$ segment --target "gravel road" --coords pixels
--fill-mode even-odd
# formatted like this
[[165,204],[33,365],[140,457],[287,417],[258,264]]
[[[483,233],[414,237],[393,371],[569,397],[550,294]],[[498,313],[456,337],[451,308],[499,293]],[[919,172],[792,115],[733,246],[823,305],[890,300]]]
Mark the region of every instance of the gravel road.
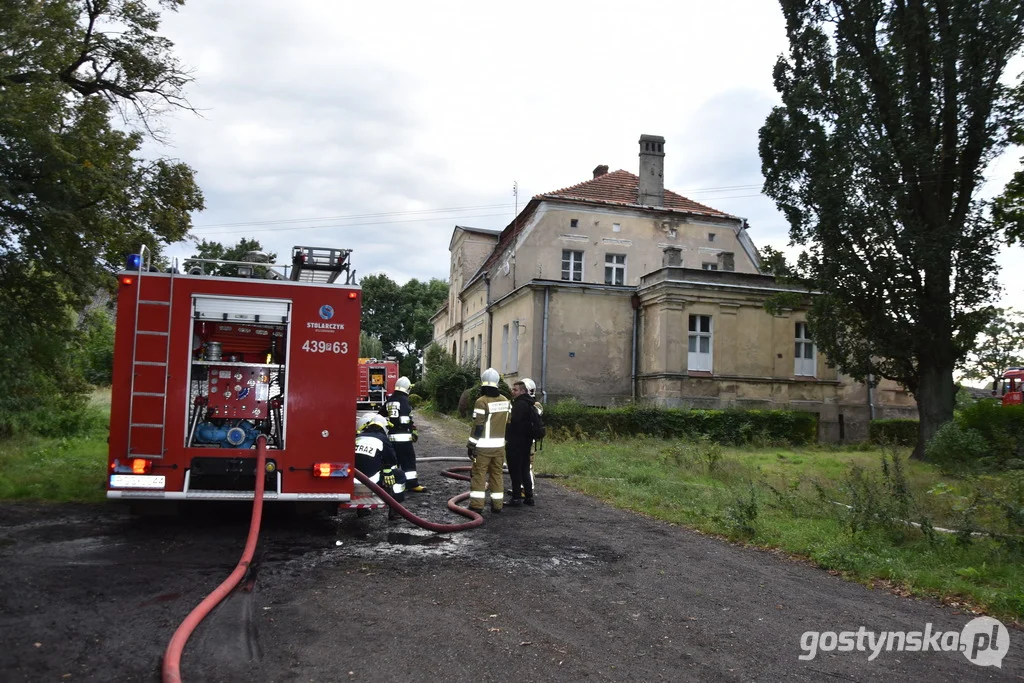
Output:
[[[781,681],[923,681],[1024,680],[1024,633],[1013,628],[1002,668],[977,666],[959,651],[881,652],[869,662],[870,651],[817,651],[813,659],[801,660],[804,632],[961,632],[974,616],[929,600],[909,599],[854,584],[778,554],[751,549],[618,510],[540,478],[535,508],[507,508],[477,529],[441,536],[385,515],[296,518],[268,511],[251,580],[222,603],[191,637],[181,662],[184,681]],[[135,519],[119,506],[0,504],[0,681],[158,681],[162,654],[178,623],[235,567],[244,545],[249,511],[211,505],[171,520]],[[409,497],[409,508],[426,519],[456,523],[465,520],[445,510],[444,501],[469,487],[438,475],[450,463],[424,462],[419,473],[430,492]],[[430,424],[420,417],[419,457],[462,455],[465,441],[440,419]]]

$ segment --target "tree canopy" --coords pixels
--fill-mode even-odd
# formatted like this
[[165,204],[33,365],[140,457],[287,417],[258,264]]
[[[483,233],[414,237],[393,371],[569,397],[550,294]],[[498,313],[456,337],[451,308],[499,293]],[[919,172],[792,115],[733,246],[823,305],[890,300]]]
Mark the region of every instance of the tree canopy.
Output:
[[[237,276],[239,266],[231,264],[202,263],[191,259],[201,259],[231,261],[248,261],[247,255],[251,253],[263,254],[266,259],[256,262],[275,263],[277,259],[277,254],[273,252],[266,253],[258,239],[241,238],[233,247],[225,247],[219,242],[200,240],[193,255],[184,261],[184,268],[186,272],[193,264],[202,267],[204,274],[218,276]],[[256,267],[255,271],[258,276],[265,276],[268,269]]]
[[[435,278],[425,282],[413,279],[400,286],[384,274],[364,276],[360,282],[363,292],[363,330],[380,340],[385,355],[396,355],[415,360],[432,339],[433,329],[429,321],[448,297],[448,283]],[[403,365],[403,372],[415,374],[415,368],[409,362]]]
[[1009,367],[1024,367],[1024,317],[1012,309],[997,309],[997,314],[986,326],[980,335],[975,346],[963,363],[964,376],[971,379],[996,382]]
[[[171,43],[158,35],[160,11],[133,0],[11,0],[0,4],[0,327],[6,334],[0,357],[0,380],[6,392],[0,409],[15,412],[37,406],[57,395],[69,400],[83,387],[67,358],[68,346],[75,343],[73,311],[79,311],[98,288],[112,283],[111,272],[123,265],[123,256],[145,244],[157,255],[162,245],[184,238],[191,225],[191,212],[203,209],[203,197],[190,166],[169,158],[150,159],[142,155],[143,140],[154,132],[163,107],[186,106],[182,90],[190,78],[171,54]],[[164,0],[163,7],[174,9],[181,1]],[[112,125],[112,116],[121,118],[121,126]],[[67,372],[51,372],[50,368],[67,368]]]
[[1018,0],[780,0],[787,26],[789,55],[778,60],[773,76],[783,104],[773,110],[759,133],[766,192],[789,219],[791,242],[804,247],[796,272],[818,293],[808,318],[818,347],[843,371],[859,379],[891,378],[906,386],[916,397],[921,420],[917,455],[941,423],[952,417],[955,393],[952,373],[994,312],[989,303],[997,290],[994,258],[1001,234],[976,196],[984,169],[1006,146],[1024,104],[1020,79],[1008,84],[1005,70],[1024,42],[1024,5]]

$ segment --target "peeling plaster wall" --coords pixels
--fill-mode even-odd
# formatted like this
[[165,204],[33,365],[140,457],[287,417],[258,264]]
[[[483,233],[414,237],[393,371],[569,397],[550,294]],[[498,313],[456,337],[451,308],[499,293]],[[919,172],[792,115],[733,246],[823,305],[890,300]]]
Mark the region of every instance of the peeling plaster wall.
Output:
[[547,376],[546,390],[551,401],[572,395],[589,405],[615,405],[629,402],[631,395],[632,308],[628,291],[561,289],[553,286],[549,309]]

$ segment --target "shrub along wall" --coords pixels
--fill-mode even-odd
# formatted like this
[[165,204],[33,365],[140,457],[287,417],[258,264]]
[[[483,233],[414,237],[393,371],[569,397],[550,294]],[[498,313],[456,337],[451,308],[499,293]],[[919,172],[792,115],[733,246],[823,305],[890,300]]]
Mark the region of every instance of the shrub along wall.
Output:
[[544,419],[549,435],[553,433],[571,436],[591,436],[601,434],[620,436],[645,434],[665,438],[705,436],[718,443],[731,444],[787,442],[793,444],[813,443],[816,439],[818,415],[814,413],[798,411],[726,410],[696,410],[670,409],[639,405],[608,409],[589,407],[575,401],[563,401],[545,407]]
[[902,446],[913,446],[917,443],[919,424],[918,420],[910,419],[878,419],[871,421],[869,428],[869,441],[874,444],[890,444]]

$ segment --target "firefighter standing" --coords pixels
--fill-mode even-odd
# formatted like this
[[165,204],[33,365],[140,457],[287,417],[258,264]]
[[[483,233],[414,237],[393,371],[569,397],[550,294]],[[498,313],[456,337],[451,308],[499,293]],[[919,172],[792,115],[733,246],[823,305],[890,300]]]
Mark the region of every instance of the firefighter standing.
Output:
[[490,367],[481,374],[481,393],[473,407],[474,424],[467,446],[468,455],[473,461],[470,488],[470,509],[479,512],[484,510],[489,486],[492,513],[500,513],[504,498],[503,475],[502,471],[505,455],[505,432],[512,404],[498,392],[499,373],[494,369]]
[[384,488],[399,502],[404,501],[405,479],[398,467],[396,452],[389,439],[387,429],[388,422],[383,416],[375,414],[368,419],[357,434],[355,446],[355,467],[371,480]]
[[408,398],[411,383],[409,379],[403,376],[396,381],[395,390],[386,400],[379,413],[391,421],[390,438],[396,452],[399,464],[406,476],[406,491],[421,493],[427,489],[418,482],[416,459],[413,443],[418,440],[418,434],[411,415],[412,410]]
[[525,380],[514,383],[512,388],[513,398],[509,423],[506,432],[506,456],[511,483],[511,495],[509,503],[513,508],[523,504],[534,505],[533,484],[530,465],[533,440],[533,426],[534,398],[530,396]]

